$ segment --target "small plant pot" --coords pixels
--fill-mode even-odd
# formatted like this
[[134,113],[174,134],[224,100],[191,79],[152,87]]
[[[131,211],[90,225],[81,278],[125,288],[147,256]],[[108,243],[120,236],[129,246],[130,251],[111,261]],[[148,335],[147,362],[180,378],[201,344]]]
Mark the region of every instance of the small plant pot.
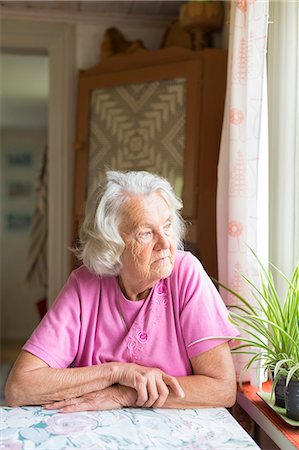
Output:
[[275,387],[275,406],[282,407],[280,408],[285,408],[285,393],[286,377],[282,377],[284,376],[280,377]]
[[286,413],[287,417],[288,417],[294,420],[299,421],[299,380],[291,380],[289,384],[285,388]]

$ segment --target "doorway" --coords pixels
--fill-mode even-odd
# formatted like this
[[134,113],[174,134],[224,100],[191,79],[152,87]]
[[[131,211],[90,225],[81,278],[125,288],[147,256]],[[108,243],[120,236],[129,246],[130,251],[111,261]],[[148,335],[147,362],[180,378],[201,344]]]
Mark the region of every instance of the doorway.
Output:
[[30,274],[28,264],[30,260],[29,248],[38,245],[38,236],[32,229],[32,221],[37,204],[39,176],[42,167],[47,146],[48,106],[49,83],[48,74],[48,56],[39,52],[26,52],[15,49],[14,51],[4,50],[0,53],[1,81],[1,116],[0,121],[1,143],[0,147],[1,195],[0,207],[1,211],[0,268],[1,312],[1,341],[7,343],[12,348],[28,338],[40,319],[36,303],[47,296],[46,275],[41,277],[31,271],[30,282],[28,280]]
[[[73,165],[73,152],[75,85],[76,73],[74,26],[67,24],[58,24],[35,21],[11,19],[2,19],[0,33],[2,50],[9,53],[48,56],[48,78],[49,87],[48,110],[48,203],[48,250],[47,254],[48,272],[48,280],[47,299],[49,304],[54,300],[69,275],[70,267],[70,254],[69,250],[71,231],[72,197],[73,181],[72,177]],[[17,336],[22,337],[18,347],[9,344],[1,348],[1,357],[2,363],[8,358],[10,362],[14,361],[30,327],[30,335],[39,317],[34,300],[31,309],[32,316],[28,325],[22,325]],[[13,217],[9,219],[11,226],[18,227],[29,225],[29,219],[24,217],[18,219]],[[19,302],[23,303],[23,286],[15,282]],[[8,256],[13,260],[12,273],[16,272],[17,257],[11,251]],[[14,311],[15,320],[24,321],[23,312],[18,309]],[[0,364],[0,388],[3,388],[3,382],[6,376],[3,372],[4,364]],[[10,302],[9,298],[5,298],[1,295],[2,322],[4,321],[3,314],[3,304]],[[30,189],[28,185],[14,189],[24,191]],[[23,163],[30,161],[30,157],[24,156]],[[1,231],[5,219],[1,217]],[[28,148],[25,139],[23,149]],[[44,292],[36,292],[36,298]],[[24,83],[26,78],[22,77],[20,82]],[[4,390],[0,389],[0,398]],[[6,331],[10,327],[6,324]],[[2,202],[0,206],[2,214]],[[3,191],[0,195],[2,200]],[[2,176],[2,165],[0,169]]]
[[48,54],[49,88],[48,117],[48,253],[47,257],[48,267],[48,304],[52,303],[67,279],[70,271],[70,254],[69,247],[71,243],[73,191],[73,148],[75,117],[76,79],[75,28],[73,24],[57,23],[51,23],[35,20],[2,19],[0,34],[2,48],[13,53],[19,50],[30,54],[38,52],[43,55]]

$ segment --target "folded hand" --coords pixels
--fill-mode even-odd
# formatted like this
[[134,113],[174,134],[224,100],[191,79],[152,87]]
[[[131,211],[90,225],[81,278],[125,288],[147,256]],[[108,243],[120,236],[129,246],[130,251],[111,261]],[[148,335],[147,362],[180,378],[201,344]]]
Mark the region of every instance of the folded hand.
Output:
[[85,394],[80,397],[58,401],[44,405],[42,406],[48,410],[58,410],[63,413],[85,411],[118,409],[124,407],[133,406],[136,400],[136,392],[132,389],[118,385],[114,385],[99,391],[92,392]]
[[156,368],[151,368],[135,364],[125,363],[124,364],[120,363],[117,371],[115,375],[116,377],[115,382],[135,389],[137,393],[137,397],[136,406],[149,407],[162,407],[167,399],[169,394],[169,388],[173,391],[176,396],[183,398],[184,396],[184,392],[176,378],[165,373],[161,370]]

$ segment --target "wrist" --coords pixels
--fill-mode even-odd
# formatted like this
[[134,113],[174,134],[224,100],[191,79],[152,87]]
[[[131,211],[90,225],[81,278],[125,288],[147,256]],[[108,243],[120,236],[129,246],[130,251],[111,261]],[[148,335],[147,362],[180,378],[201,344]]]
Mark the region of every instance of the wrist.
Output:
[[135,389],[117,384],[116,386],[115,384],[115,392],[116,398],[115,400],[123,407],[129,407],[134,406],[137,400],[137,393]]
[[123,363],[115,362],[111,363],[109,363],[109,379],[111,384],[116,384],[121,382],[122,374],[122,369]]
[[109,383],[109,385],[115,385],[113,384],[119,383],[121,376],[121,363],[115,362],[111,362],[113,363],[108,363],[106,364],[107,372],[107,376]]

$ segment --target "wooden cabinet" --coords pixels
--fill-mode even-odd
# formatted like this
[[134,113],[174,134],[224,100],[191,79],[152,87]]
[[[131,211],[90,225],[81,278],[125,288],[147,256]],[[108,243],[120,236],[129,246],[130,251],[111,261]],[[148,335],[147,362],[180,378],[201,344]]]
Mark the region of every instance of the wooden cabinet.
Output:
[[199,256],[207,271],[213,276],[217,276],[216,233],[216,192],[217,166],[223,115],[226,80],[226,50],[207,49],[197,52],[176,47],[155,51],[140,50],[130,55],[117,55],[89,70],[80,72],[77,108],[77,123],[75,171],[74,234],[75,240],[84,214],[85,202],[89,192],[97,184],[101,182],[107,169],[124,170],[146,170],[155,172],[167,178],[174,187],[177,194],[183,198],[184,206],[183,215],[190,224],[186,246]]

